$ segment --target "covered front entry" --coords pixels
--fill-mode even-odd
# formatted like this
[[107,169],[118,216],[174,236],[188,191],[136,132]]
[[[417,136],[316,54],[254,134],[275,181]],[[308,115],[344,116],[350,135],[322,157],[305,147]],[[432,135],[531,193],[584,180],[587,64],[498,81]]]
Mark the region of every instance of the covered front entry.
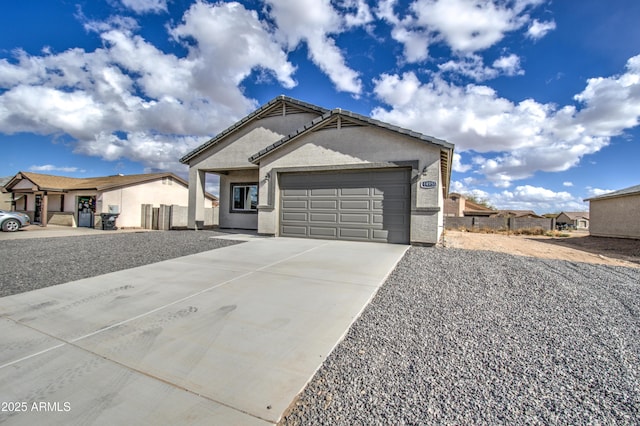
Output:
[[411,197],[410,190],[411,169],[377,169],[365,171],[352,171],[309,173],[284,173],[279,177],[280,193],[280,236],[385,242],[405,244],[409,242]]

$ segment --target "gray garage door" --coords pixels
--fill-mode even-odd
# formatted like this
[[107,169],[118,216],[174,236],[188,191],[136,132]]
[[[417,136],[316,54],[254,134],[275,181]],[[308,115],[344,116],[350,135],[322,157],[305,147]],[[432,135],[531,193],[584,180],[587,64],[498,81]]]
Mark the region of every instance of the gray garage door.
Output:
[[298,237],[355,240],[397,243],[409,243],[410,201],[410,169],[389,169],[363,172],[317,173],[287,173],[280,176],[281,200],[280,211],[280,235]]

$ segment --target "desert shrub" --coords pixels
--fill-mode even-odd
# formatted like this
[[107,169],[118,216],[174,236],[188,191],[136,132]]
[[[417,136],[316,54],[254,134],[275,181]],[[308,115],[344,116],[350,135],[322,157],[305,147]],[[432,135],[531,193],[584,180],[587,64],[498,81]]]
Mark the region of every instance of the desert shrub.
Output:
[[513,233],[515,235],[533,235],[531,236],[540,235],[545,235],[545,231],[543,228],[537,227],[533,228],[525,228],[514,230]]
[[552,237],[561,237],[563,238],[570,237],[570,235],[569,233],[565,233],[555,230],[551,231],[547,231],[545,234],[545,236]]

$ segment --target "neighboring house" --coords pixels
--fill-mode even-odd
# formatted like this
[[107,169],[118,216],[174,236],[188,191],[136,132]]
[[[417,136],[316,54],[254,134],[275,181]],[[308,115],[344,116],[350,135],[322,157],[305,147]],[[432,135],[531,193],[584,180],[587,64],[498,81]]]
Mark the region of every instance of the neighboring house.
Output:
[[11,180],[12,176],[7,177],[0,177],[0,210],[11,210],[11,204],[12,198],[11,194],[5,189],[5,185]]
[[498,210],[490,217],[503,217],[526,218],[543,218],[542,216],[538,215],[532,210]]
[[564,227],[567,227],[578,230],[585,230],[589,229],[589,212],[562,212],[556,216],[556,225]]
[[[6,188],[12,195],[13,210],[29,213],[33,223],[38,223],[44,226],[51,224],[84,227],[100,227],[100,213],[118,213],[117,227],[141,227],[142,204],[188,205],[188,182],[171,173],[162,173],[131,175],[119,175],[89,178],[75,178],[24,172],[19,172],[6,183]],[[216,198],[206,193],[204,205],[211,207]]]
[[636,185],[631,187],[590,198],[584,200],[590,202],[589,215],[590,220],[589,227],[590,234],[594,236],[609,237],[640,239],[640,185]]
[[497,213],[496,210],[490,208],[473,202],[466,199],[466,197],[458,193],[450,193],[448,197],[444,202],[444,217],[488,217]]
[[256,229],[259,234],[266,235],[405,243],[434,244],[438,242],[443,228],[443,201],[447,194],[450,179],[453,144],[340,109],[330,110],[280,95],[182,158],[181,162],[189,165],[189,228],[195,228],[203,216],[205,175],[209,172],[220,176],[220,198],[219,227],[224,228]]

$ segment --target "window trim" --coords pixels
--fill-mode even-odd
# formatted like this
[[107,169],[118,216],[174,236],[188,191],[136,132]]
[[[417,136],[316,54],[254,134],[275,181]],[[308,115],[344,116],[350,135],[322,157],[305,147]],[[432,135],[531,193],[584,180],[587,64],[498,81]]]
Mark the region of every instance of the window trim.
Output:
[[259,199],[257,197],[256,208],[242,209],[238,209],[234,208],[234,196],[235,188],[240,187],[245,187],[249,188],[254,186],[256,190],[256,196],[258,197],[258,182],[231,182],[230,185],[230,202],[229,211],[230,213],[251,214],[257,214],[258,210],[257,207],[259,203]]

